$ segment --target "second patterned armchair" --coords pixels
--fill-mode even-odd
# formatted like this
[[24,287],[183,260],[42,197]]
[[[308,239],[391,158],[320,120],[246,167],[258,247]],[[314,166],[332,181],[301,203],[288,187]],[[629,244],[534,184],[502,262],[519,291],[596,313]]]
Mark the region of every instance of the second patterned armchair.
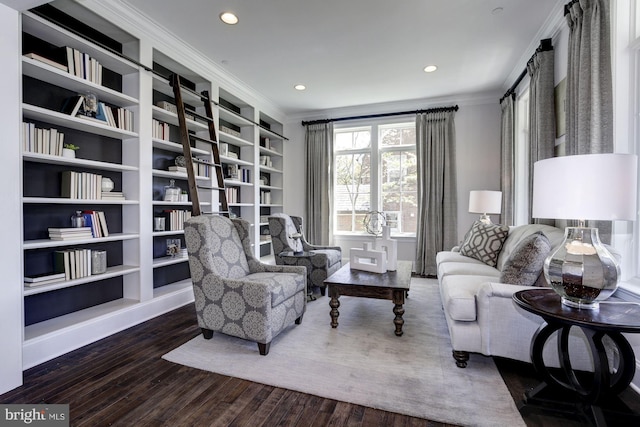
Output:
[[276,265],[294,265],[307,267],[307,281],[310,293],[313,287],[320,288],[321,295],[325,295],[326,286],[323,281],[342,266],[342,255],[340,246],[325,246],[311,245],[306,241],[304,236],[301,217],[284,214],[273,214],[269,219],[269,227]]

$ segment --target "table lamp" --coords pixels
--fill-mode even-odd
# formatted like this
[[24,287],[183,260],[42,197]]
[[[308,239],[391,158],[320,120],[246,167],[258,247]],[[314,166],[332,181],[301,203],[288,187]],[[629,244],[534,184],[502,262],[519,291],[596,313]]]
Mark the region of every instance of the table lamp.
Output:
[[571,219],[580,221],[578,227],[566,227],[564,241],[545,261],[543,270],[546,279],[560,296],[563,304],[574,308],[597,309],[600,301],[606,299],[614,293],[619,283],[620,268],[616,260],[600,241],[598,229],[585,226],[585,220],[634,220],[636,216],[637,156],[628,154],[589,154],[558,157],[538,161],[534,165],[532,212],[533,218]]
[[469,200],[469,213],[478,213],[482,214],[480,217],[480,221],[487,224],[491,224],[491,220],[489,214],[501,214],[502,192],[500,191],[475,190],[470,191]]

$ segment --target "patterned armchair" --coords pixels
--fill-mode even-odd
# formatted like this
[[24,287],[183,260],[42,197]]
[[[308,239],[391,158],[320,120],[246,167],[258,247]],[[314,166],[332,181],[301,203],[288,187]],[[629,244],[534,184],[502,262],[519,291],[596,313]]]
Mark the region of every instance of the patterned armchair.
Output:
[[[269,219],[269,227],[276,265],[294,265],[307,267],[307,281],[310,288],[314,286],[319,287],[322,295],[324,297],[326,286],[323,281],[342,266],[342,255],[340,246],[319,246],[309,244],[304,237],[301,217],[282,214],[273,214]],[[287,252],[303,252],[302,255],[287,254]],[[299,234],[299,241],[293,237]]]
[[306,276],[303,267],[270,265],[261,263],[252,255],[249,237],[249,223],[241,219],[231,219],[215,215],[202,215],[191,218],[185,222],[185,237],[194,292],[197,319],[205,339],[210,339],[215,331],[257,342],[260,354],[265,356],[269,351],[269,346],[273,338],[290,325],[300,324],[306,308]]

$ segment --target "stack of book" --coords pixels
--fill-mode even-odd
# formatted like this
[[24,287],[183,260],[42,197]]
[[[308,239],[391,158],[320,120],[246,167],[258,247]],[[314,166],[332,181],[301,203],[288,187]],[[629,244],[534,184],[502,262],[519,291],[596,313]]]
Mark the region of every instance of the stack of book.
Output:
[[227,201],[229,203],[230,203],[234,204],[239,202],[239,189],[236,187],[226,187],[225,190]]
[[168,167],[168,171],[184,173],[187,173],[187,171],[186,167],[182,166],[172,165]]
[[106,219],[106,217],[103,211],[86,210],[82,212],[84,217],[86,227],[90,228],[93,237],[97,238],[110,236],[109,235]]
[[111,191],[109,192],[102,192],[101,194],[102,200],[125,200],[125,196],[124,196],[123,192],[117,192]]
[[54,268],[57,273],[63,273],[65,280],[72,280],[84,277],[91,276],[91,249],[67,249],[67,250],[54,251]]
[[34,123],[22,122],[23,130],[22,135],[23,147],[23,151],[41,154],[48,154],[61,156],[64,142],[64,133],[61,132],[54,128],[48,129],[36,128]]
[[178,231],[184,229],[184,222],[191,217],[191,212],[184,210],[165,210],[164,212],[166,219],[166,224],[168,224],[168,231]]
[[77,228],[48,228],[49,236],[51,240],[63,241],[68,240],[91,239],[93,236],[91,227],[79,227]]
[[162,140],[169,141],[170,129],[168,123],[163,122],[153,119],[152,124],[153,122],[152,131],[152,138],[154,138]]
[[63,171],[61,179],[61,197],[73,199],[101,199],[102,195],[102,175],[85,172]]
[[60,282],[65,280],[65,273],[47,273],[43,274],[39,274],[35,275],[25,276],[24,281],[24,286],[31,287],[40,286],[53,283]]

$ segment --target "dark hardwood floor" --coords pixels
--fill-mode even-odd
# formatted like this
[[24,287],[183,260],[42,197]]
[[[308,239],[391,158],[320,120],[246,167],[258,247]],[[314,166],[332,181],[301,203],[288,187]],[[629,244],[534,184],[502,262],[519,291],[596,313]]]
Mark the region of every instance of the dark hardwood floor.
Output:
[[[24,374],[24,385],[0,396],[0,403],[64,403],[70,405],[71,426],[277,426],[442,426],[446,424],[378,410],[260,384],[177,365],[161,359],[163,354],[189,340],[199,333],[192,304],[27,370]],[[530,364],[497,359],[498,367],[515,401],[519,401],[524,391],[538,384]],[[585,425],[578,421],[541,413],[535,413],[524,417],[528,426],[560,426]],[[638,395],[627,389],[622,396],[638,407]]]

